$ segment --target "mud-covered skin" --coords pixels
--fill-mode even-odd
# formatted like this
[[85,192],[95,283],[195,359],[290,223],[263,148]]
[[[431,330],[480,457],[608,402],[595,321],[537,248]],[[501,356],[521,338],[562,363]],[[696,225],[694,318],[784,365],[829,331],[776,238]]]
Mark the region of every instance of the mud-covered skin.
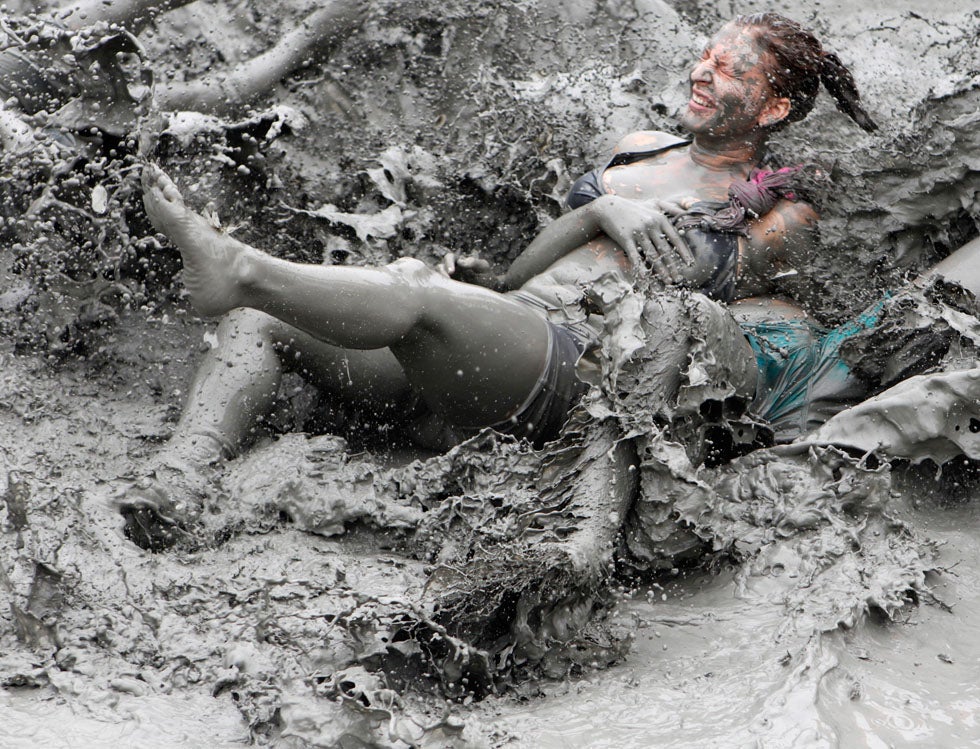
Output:
[[[205,315],[217,315],[237,307],[248,307],[271,316],[326,345],[342,349],[388,349],[427,405],[454,426],[475,427],[498,424],[515,414],[539,383],[546,345],[542,316],[506,297],[446,279],[407,259],[379,268],[335,268],[284,263],[228,237],[188,208],[170,178],[151,166],[144,174],[147,213],[158,229],[169,235],[184,256],[185,282],[193,304]],[[607,273],[624,280],[631,274],[650,271],[663,283],[692,283],[699,275],[684,272],[693,257],[664,214],[678,203],[720,199],[733,179],[745,176],[758,160],[771,123],[786,115],[785,103],[760,86],[766,63],[743,32],[725,28],[706,59],[690,73],[694,91],[688,109],[711,109],[716,94],[718,114],[728,122],[721,131],[708,122],[692,124],[695,140],[690,149],[652,163],[620,168],[617,178],[631,180],[632,190],[625,200],[611,188],[609,197],[553,223],[517,259],[505,278],[505,288],[528,290],[557,310],[581,308],[589,287]],[[809,248],[815,214],[804,204],[784,204],[756,223],[742,249],[740,296],[763,292],[787,246]],[[205,386],[227,409],[234,408],[241,385],[218,368],[204,371]],[[215,432],[230,446],[244,444],[248,423],[222,431],[232,420],[218,414],[202,427]],[[207,420],[193,416],[197,404],[190,402],[175,439],[185,439],[188,424]],[[647,200],[646,214],[636,211],[639,196]],[[261,407],[249,407],[248,414],[261,416]],[[268,355],[255,349],[251,359]]]
[[[790,110],[789,98],[774,96],[767,80],[767,67],[773,64],[758,41],[759,29],[729,23],[711,41],[690,73],[691,96],[680,116],[680,124],[694,136],[691,146],[672,149],[652,158],[604,170],[603,187],[607,193],[637,200],[660,200],[683,205],[701,201],[727,201],[730,183],[745,179],[756,165],[773,126],[786,118]],[[805,272],[816,246],[816,212],[805,202],[783,200],[767,215],[750,222],[747,239],[741,240],[737,298],[770,292],[774,277],[791,270]],[[616,152],[633,152],[657,148],[664,137],[660,133],[638,132],[624,138],[616,147]],[[612,249],[608,243],[590,248],[593,254],[606,254]]]
[[746,146],[766,135],[754,131],[757,127],[767,128],[784,118],[789,112],[789,99],[775,98],[767,81],[765,67],[773,62],[763,56],[763,48],[757,40],[758,33],[754,28],[728,24],[712,39],[691,72],[692,96],[680,118],[681,125],[702,143],[725,142],[732,136],[742,137]]
[[[490,290],[450,280],[418,261],[407,257],[382,267],[334,267],[284,262],[225,236],[188,208],[170,179],[152,168],[147,175],[147,208],[157,225],[171,236],[185,260],[186,284],[196,307],[205,314],[217,314],[235,307],[247,307],[266,313],[330,346],[360,350],[390,349],[412,386],[433,410],[457,426],[480,427],[503,422],[518,410],[538,381],[543,368],[549,335],[545,320],[537,310]],[[224,400],[233,409],[238,400],[230,389]],[[238,444],[242,435],[220,435],[230,444]]]
[[[681,125],[695,137],[689,147],[668,150],[661,155],[632,164],[607,169],[603,174],[603,186],[608,193],[634,199],[659,199],[687,205],[700,200],[725,202],[732,181],[745,179],[756,164],[771,127],[789,115],[790,99],[774,97],[765,74],[772,61],[758,41],[758,29],[728,24],[711,41],[690,73],[691,96],[680,117]],[[770,213],[750,222],[748,240],[740,240],[737,298],[768,293],[775,277],[790,271],[806,272],[817,244],[815,210],[805,202],[780,201]],[[635,133],[619,142],[616,151],[640,151],[658,146],[658,133]]]
[[241,305],[241,297],[236,284],[236,274],[246,273],[251,248],[228,235],[221,232],[205,218],[187,207],[176,185],[160,168],[154,165],[147,165],[143,171],[144,205],[147,215],[158,230],[164,233],[180,248],[197,248],[197,252],[183,254],[184,264],[183,282],[189,293],[193,305],[203,316],[217,316]]

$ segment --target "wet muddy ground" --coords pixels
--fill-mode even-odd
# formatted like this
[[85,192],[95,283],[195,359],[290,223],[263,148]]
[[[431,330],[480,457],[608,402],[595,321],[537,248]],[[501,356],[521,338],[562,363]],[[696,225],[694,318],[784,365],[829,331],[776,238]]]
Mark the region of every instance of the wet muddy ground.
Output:
[[[405,545],[420,506],[381,499],[362,517],[341,501],[325,509],[309,487],[330,482],[331,471],[363,465],[375,478],[406,464],[405,455],[354,456],[335,440],[284,437],[222,475],[212,502],[215,547],[151,554],[126,541],[108,501],[172,429],[195,362],[213,328],[186,311],[164,249],[139,243],[149,230],[118,185],[105,178],[150,273],[123,264],[125,289],[92,299],[77,276],[64,294],[26,286],[10,253],[51,252],[43,231],[17,235],[21,248],[5,249],[0,303],[8,336],[0,355],[0,468],[5,487],[0,515],[0,744],[7,746],[239,746],[251,740],[279,745],[480,746],[956,746],[979,742],[976,629],[979,620],[976,479],[972,464],[894,468],[892,476],[852,474],[865,493],[843,511],[833,501],[803,497],[823,520],[802,521],[772,495],[747,518],[729,514],[712,529],[738,553],[713,555],[708,565],[610,579],[589,661],[563,657],[526,673],[509,662],[507,685],[482,701],[447,677],[455,655],[433,654],[430,626],[413,606],[440,551]],[[432,260],[448,249],[471,245],[504,264],[555,211],[569,179],[600,161],[617,135],[639,128],[671,128],[684,69],[702,38],[734,11],[727,3],[551,3],[387,3],[322,66],[298,72],[255,109],[285,104],[289,113],[234,112],[211,127],[197,121],[162,138],[154,157],[177,174],[200,206],[212,198],[226,224],[243,222],[238,235],[289,258],[376,263],[405,253]],[[825,266],[796,292],[830,323],[860,309],[874,295],[978,233],[978,15],[970,2],[781,4],[775,8],[814,25],[851,67],[882,133],[864,136],[826,104],[780,139],[776,154],[818,160],[841,186],[825,207]],[[141,34],[148,61],[161,77],[193,75],[252,55],[306,9],[291,2],[275,18],[248,2],[177,10]],[[312,396],[291,382],[271,431],[301,426]],[[745,466],[713,475],[718,487],[766,466]],[[269,138],[270,123],[291,122]],[[24,308],[29,292],[42,302]]]

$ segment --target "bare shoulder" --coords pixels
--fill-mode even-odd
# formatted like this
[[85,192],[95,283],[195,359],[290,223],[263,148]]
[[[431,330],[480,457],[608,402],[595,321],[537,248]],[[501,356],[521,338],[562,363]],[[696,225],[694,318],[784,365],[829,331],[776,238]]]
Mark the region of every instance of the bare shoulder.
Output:
[[622,138],[615,146],[613,153],[636,152],[652,150],[686,142],[682,137],[663,131],[646,130],[631,133]]
[[804,201],[795,201],[783,199],[776,203],[773,212],[781,216],[787,227],[812,228],[819,219],[819,215],[812,205]]
[[764,285],[778,274],[794,269],[798,270],[808,267],[818,246],[817,233],[818,214],[810,204],[802,201],[781,200],[767,214],[749,223],[747,241],[741,245],[741,265],[746,278],[751,274]]
[[807,234],[814,230],[819,219],[819,215],[811,205],[804,201],[794,201],[783,199],[778,201],[770,212],[749,224],[749,235],[767,245],[774,233],[783,238]]

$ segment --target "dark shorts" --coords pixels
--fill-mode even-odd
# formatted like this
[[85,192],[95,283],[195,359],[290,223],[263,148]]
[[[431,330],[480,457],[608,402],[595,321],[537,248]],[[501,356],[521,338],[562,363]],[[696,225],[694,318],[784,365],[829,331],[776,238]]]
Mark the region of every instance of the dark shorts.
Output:
[[570,412],[589,387],[576,376],[576,365],[579,358],[590,345],[590,341],[569,327],[549,323],[549,350],[544,371],[534,389],[525,402],[512,417],[505,421],[491,426],[494,430],[528,440],[538,446],[557,437]]
[[[557,437],[569,414],[589,387],[576,376],[576,366],[583,353],[594,345],[598,334],[586,323],[557,324],[547,320],[549,309],[547,303],[530,294],[514,292],[509,295],[522,303],[541,311],[548,326],[548,348],[542,373],[525,402],[507,420],[488,426],[494,431],[527,440],[537,447]],[[408,408],[410,428],[416,442],[423,447],[445,450],[478,433],[483,428],[452,424],[429,409],[419,397],[415,396],[413,405]]]

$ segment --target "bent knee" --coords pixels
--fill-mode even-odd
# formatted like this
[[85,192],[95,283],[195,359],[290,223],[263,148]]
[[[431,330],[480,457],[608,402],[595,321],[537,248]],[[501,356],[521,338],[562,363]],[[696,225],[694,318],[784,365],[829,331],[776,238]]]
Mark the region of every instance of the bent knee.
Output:
[[269,314],[251,308],[242,307],[231,310],[222,317],[219,324],[219,328],[235,329],[240,331],[249,330],[259,331],[267,329],[278,321]]
[[432,268],[420,260],[410,257],[402,257],[384,266],[384,270],[399,280],[415,284],[428,282],[436,278],[443,278]]

